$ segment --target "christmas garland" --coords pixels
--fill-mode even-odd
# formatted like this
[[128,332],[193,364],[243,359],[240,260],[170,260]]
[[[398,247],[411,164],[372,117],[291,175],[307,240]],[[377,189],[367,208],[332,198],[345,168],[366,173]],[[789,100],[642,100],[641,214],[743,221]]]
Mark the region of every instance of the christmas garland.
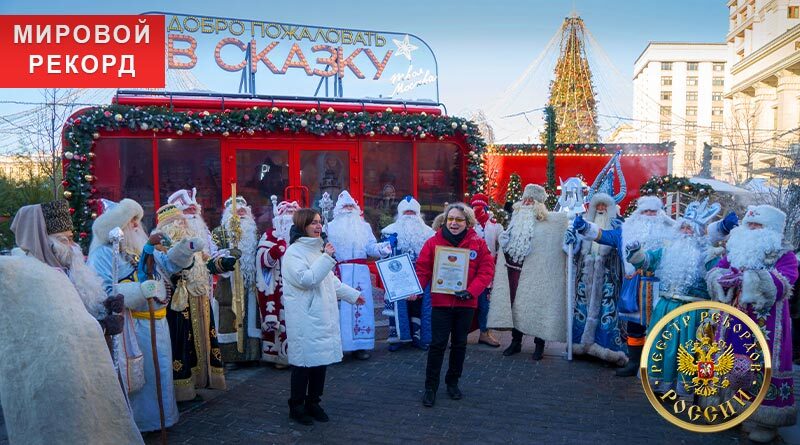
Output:
[[639,188],[640,195],[655,195],[663,198],[667,193],[674,192],[679,192],[689,194],[698,197],[706,197],[712,194],[714,190],[711,186],[704,184],[700,184],[692,183],[687,177],[677,177],[671,175],[653,176]]
[[[714,189],[710,185],[692,183],[689,178],[670,175],[653,176],[639,188],[639,192],[640,196],[657,196],[662,199],[669,193],[676,193],[678,192],[691,195],[694,199],[708,197],[714,194]],[[636,201],[631,201],[626,208],[625,216],[628,216],[634,212],[636,208]]]
[[62,183],[65,197],[69,202],[77,238],[85,248],[88,242],[98,203],[97,190],[91,185],[95,181],[92,148],[95,140],[100,138],[100,133],[127,130],[136,133],[158,133],[202,135],[243,136],[278,134],[310,134],[322,137],[329,135],[348,137],[384,135],[396,135],[419,140],[463,137],[469,150],[467,156],[467,186],[470,194],[482,192],[486,181],[482,164],[486,145],[476,125],[467,119],[422,113],[395,112],[389,107],[383,112],[338,112],[333,109],[297,111],[291,109],[274,107],[237,109],[214,112],[204,111],[177,111],[164,107],[135,107],[118,105],[89,108],[65,123],[64,163],[65,178]]
[[[556,153],[572,153],[601,154],[605,153],[612,154],[618,150],[622,150],[624,154],[655,154],[668,153],[672,151],[674,146],[674,142],[662,142],[664,143],[641,144],[556,144]],[[546,144],[507,144],[505,145],[493,145],[488,148],[489,153],[505,154],[524,153],[547,153],[547,148]]]

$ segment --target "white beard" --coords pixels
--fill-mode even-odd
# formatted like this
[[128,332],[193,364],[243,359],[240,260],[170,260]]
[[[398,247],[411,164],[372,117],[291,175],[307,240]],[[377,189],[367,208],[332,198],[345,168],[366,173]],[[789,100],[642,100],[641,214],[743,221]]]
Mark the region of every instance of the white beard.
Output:
[[660,280],[662,289],[685,296],[691,286],[698,282],[702,281],[705,274],[704,265],[708,243],[705,237],[697,237],[680,233],[675,234],[673,229],[673,238],[664,245],[660,262],[655,274]]
[[107,298],[101,279],[94,270],[85,264],[80,248],[76,245],[71,249],[58,242],[60,246],[72,251],[70,263],[68,265],[68,277],[75,287],[88,312],[96,319],[100,320],[106,317],[106,311],[104,303]]
[[[656,216],[650,216],[639,214],[635,214],[627,218],[623,224],[622,229],[622,248],[635,241],[639,242],[643,250],[654,250],[663,246],[663,241],[671,236],[674,232],[672,228],[674,224],[672,220],[663,212],[659,212]],[[626,274],[630,275],[635,272],[635,268],[625,260],[624,265]]]
[[[592,221],[595,224],[600,228],[607,231],[610,227],[611,220],[610,216],[608,212],[604,212],[602,213],[596,213]],[[591,251],[593,255],[598,255],[600,248],[600,244],[596,242],[591,242]]]
[[121,247],[123,252],[125,252],[136,255],[140,255],[144,247],[148,240],[148,237],[141,224],[134,229],[129,225],[127,225],[123,228],[124,240]]
[[193,236],[188,227],[176,222],[172,222],[158,227],[157,230],[167,235],[173,243],[178,242],[186,238],[189,238]]
[[772,267],[775,264],[768,264],[767,257],[774,257],[783,249],[782,242],[782,235],[771,230],[765,229],[751,230],[744,226],[739,226],[732,230],[726,244],[727,256],[731,266],[741,269],[764,269]]
[[515,263],[521,263],[530,252],[535,227],[537,219],[534,205],[521,205],[514,212],[508,230],[508,242],[503,247],[503,251],[508,254]]
[[367,245],[370,240],[368,231],[372,230],[365,224],[358,210],[348,211],[342,210],[329,224],[327,235],[329,240],[337,250],[347,251],[351,250],[352,246],[358,246],[362,248]]
[[[210,238],[210,232],[207,225],[201,215],[197,214],[192,215],[186,215],[186,222],[189,229],[189,233],[191,237],[199,237],[206,241]],[[209,247],[207,246],[205,250],[208,251]]]
[[396,219],[397,237],[397,249],[403,252],[414,252],[415,255],[418,256],[424,244],[434,233],[432,229],[426,225],[422,219],[415,215],[401,215]]
[[293,224],[293,215],[284,214],[273,218],[273,224],[274,236],[279,239],[287,241],[290,239],[290,230]]
[[[257,225],[254,219],[247,217],[240,217],[241,238],[237,246],[242,251],[242,257],[239,263],[242,273],[243,278],[247,282],[249,287],[255,283],[255,256],[258,240]],[[225,227],[228,237],[232,234],[227,219]]]
[[660,213],[655,216],[649,216],[638,214],[632,215],[623,223],[622,230],[623,248],[634,241],[638,241],[644,250],[653,250],[662,246],[664,240],[671,237],[674,233],[673,227],[674,223],[666,214]]

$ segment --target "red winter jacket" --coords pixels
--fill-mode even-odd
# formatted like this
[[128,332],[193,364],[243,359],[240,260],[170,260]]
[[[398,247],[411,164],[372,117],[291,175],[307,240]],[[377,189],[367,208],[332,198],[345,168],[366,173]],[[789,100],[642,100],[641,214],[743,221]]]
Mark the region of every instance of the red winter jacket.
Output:
[[465,229],[469,231],[458,246],[453,246],[442,236],[442,228],[424,244],[416,263],[416,271],[422,289],[429,285],[433,273],[435,250],[437,246],[455,247],[468,249],[472,252],[468,271],[467,286],[466,290],[470,292],[473,298],[466,300],[458,300],[451,294],[431,293],[432,307],[465,307],[476,308],[478,304],[478,297],[492,282],[494,274],[494,261],[484,240],[471,228]]

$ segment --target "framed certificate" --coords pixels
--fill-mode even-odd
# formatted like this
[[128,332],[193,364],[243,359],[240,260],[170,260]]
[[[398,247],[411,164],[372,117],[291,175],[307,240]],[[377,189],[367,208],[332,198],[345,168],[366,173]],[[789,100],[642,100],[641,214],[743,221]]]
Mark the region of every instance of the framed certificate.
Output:
[[409,254],[404,254],[376,261],[376,265],[385,290],[387,299],[392,302],[406,298],[410,296],[423,294],[423,291],[421,287]]
[[431,282],[431,292],[439,293],[454,294],[458,291],[465,290],[467,285],[468,270],[470,258],[470,250],[466,249],[456,248],[441,246],[437,246],[435,250],[434,265],[433,274]]

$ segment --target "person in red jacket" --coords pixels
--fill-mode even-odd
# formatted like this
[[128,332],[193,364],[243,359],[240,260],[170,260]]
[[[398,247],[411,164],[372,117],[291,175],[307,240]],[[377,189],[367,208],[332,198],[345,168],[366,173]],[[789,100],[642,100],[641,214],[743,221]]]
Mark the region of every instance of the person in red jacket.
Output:
[[424,244],[416,264],[416,272],[423,289],[430,284],[433,273],[436,246],[455,247],[470,250],[466,288],[453,294],[431,293],[432,311],[431,321],[432,339],[428,353],[423,406],[430,407],[434,405],[439,383],[444,354],[450,337],[450,347],[449,365],[445,378],[448,396],[457,401],[463,396],[457,384],[461,376],[466,350],[467,337],[478,303],[477,299],[492,282],[494,274],[494,262],[485,241],[473,230],[476,220],[473,210],[464,203],[453,203],[445,207],[445,224]]

